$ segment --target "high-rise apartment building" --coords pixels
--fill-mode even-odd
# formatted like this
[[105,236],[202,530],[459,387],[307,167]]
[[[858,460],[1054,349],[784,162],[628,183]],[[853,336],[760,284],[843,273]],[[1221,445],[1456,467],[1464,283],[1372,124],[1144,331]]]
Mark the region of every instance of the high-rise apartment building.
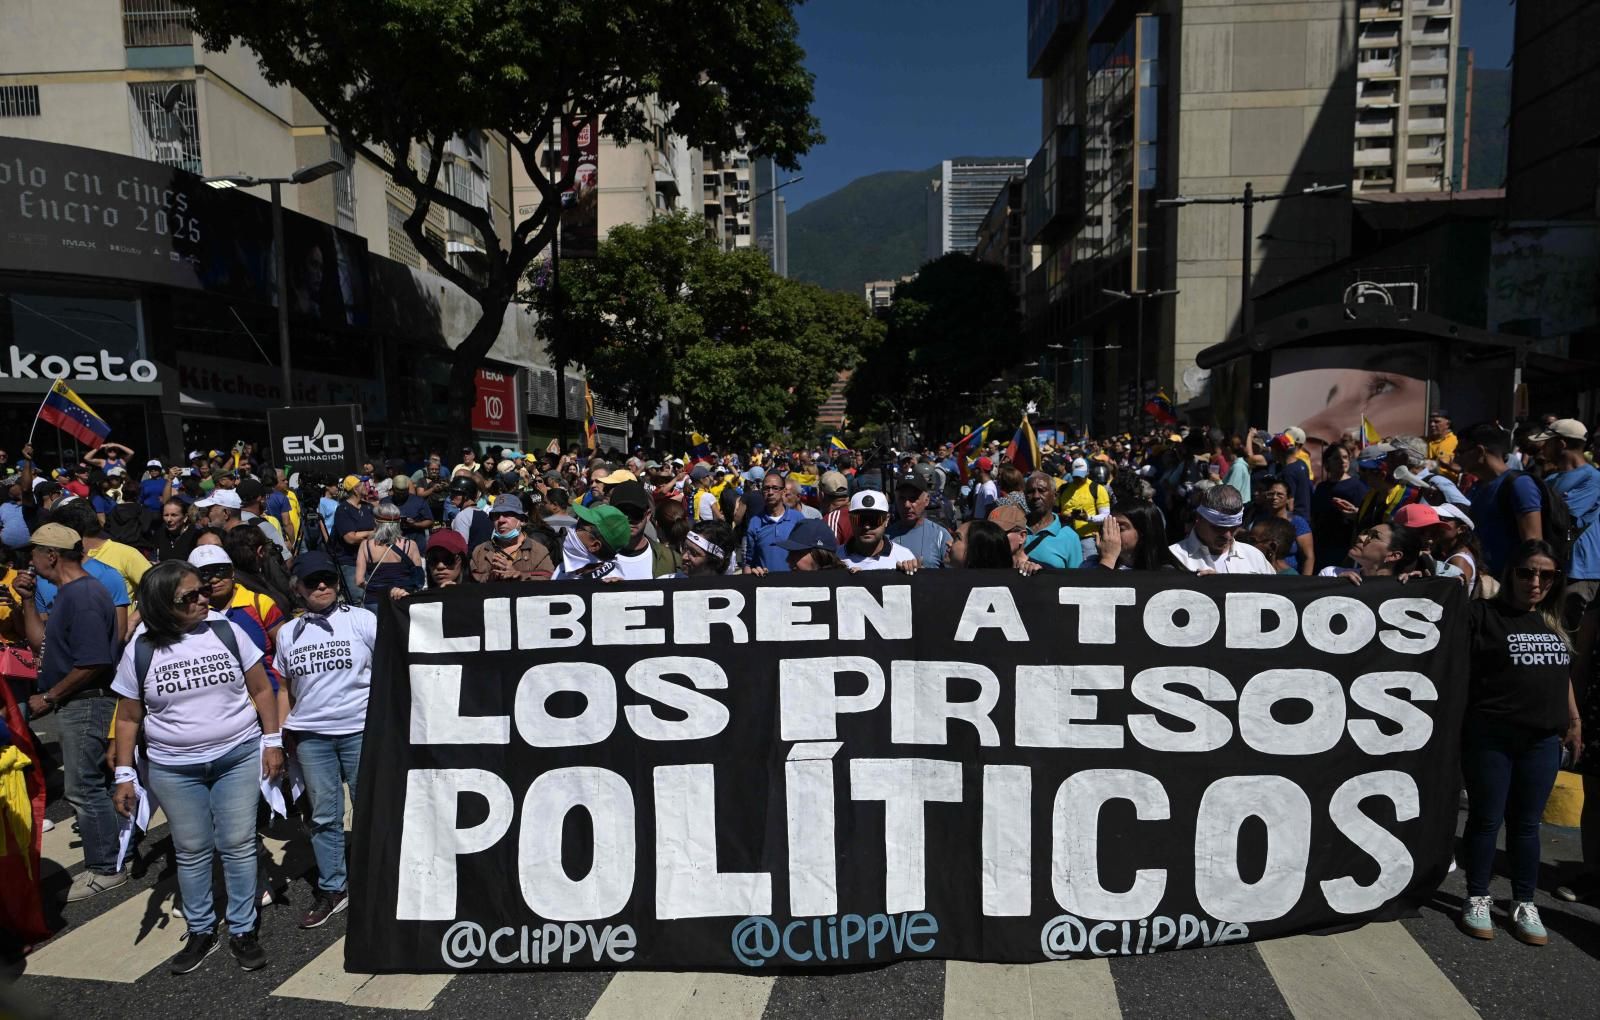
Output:
[[748,154],[742,150],[722,150],[708,149],[704,152],[703,176],[703,210],[709,235],[728,251],[752,247],[754,243],[750,205],[752,165]]
[[784,184],[777,179],[777,167],[769,157],[756,157],[752,163],[752,193],[750,203],[755,247],[766,254],[773,272],[781,276],[787,276],[787,216],[785,199],[778,191]]
[[1460,0],[1358,0],[1356,125],[1354,143],[1355,193],[1452,191],[1456,118],[1462,116],[1457,85]]
[[926,257],[930,260],[952,252],[971,253],[978,243],[978,231],[999,193],[1013,176],[1026,173],[1028,161],[1020,157],[964,157],[941,162],[939,178],[930,182],[928,189],[928,235]]
[[1259,196],[1351,181],[1358,0],[1297,0],[1244,4],[1175,0],[1029,0],[1028,73],[1043,82],[1042,146],[1029,165],[1025,181],[1023,243],[1040,246],[1038,266],[1027,275],[1025,310],[1032,345],[1061,344],[1077,367],[1070,383],[1063,376],[1063,415],[1099,430],[1127,428],[1138,420],[1144,397],[1158,388],[1202,418],[1212,398],[1209,376],[1193,364],[1199,350],[1238,333],[1245,263],[1249,259],[1255,294],[1335,260],[1349,247],[1348,195],[1259,205],[1251,236],[1246,238],[1240,208],[1229,204],[1159,205],[1161,199],[1240,196],[1248,182]]

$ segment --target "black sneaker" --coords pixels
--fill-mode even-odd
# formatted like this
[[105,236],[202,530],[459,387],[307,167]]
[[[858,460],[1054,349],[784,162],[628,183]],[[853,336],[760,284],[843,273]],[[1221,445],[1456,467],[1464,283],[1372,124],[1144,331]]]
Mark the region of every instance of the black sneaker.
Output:
[[333,915],[345,909],[349,903],[346,892],[331,893],[318,889],[312,906],[299,922],[300,929],[309,929],[321,926]]
[[242,968],[248,972],[264,967],[267,963],[267,958],[259,943],[256,932],[252,931],[229,937],[229,949]]
[[187,932],[181,937],[185,945],[169,964],[169,972],[174,975],[188,974],[198,968],[208,956],[216,950],[219,944],[218,938],[214,932],[199,933]]

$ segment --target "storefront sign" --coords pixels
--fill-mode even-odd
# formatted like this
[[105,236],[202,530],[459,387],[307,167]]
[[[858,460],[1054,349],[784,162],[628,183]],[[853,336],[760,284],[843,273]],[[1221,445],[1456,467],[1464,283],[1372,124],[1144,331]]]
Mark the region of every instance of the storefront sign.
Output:
[[347,405],[280,408],[268,411],[268,426],[272,445],[273,463],[289,466],[298,471],[335,476],[357,471],[365,458],[360,407]]
[[475,399],[470,424],[474,431],[515,435],[521,433],[515,370],[495,370],[480,368],[475,376]]
[[356,809],[346,967],[360,973],[571,968],[745,971],[812,970],[926,957],[1005,962],[1144,954],[1346,927],[1411,915],[1444,878],[1457,820],[1460,728],[1467,688],[1464,590],[1450,580],[1340,582],[1128,572],[1020,577],[1005,571],[929,571],[917,576],[791,574],[624,585],[470,585],[383,603]]
[[[189,408],[204,408],[227,412],[260,411],[285,405],[278,367],[199,355],[185,352],[178,366],[180,405]],[[365,418],[377,421],[387,420],[383,381],[307,372],[294,372],[294,403],[311,405],[352,403],[362,406]]]
[[52,381],[61,378],[71,381],[93,382],[98,381],[152,383],[158,379],[158,368],[153,362],[143,359],[126,360],[103,350],[96,353],[65,356],[24,351],[11,345],[0,358],[0,379]]

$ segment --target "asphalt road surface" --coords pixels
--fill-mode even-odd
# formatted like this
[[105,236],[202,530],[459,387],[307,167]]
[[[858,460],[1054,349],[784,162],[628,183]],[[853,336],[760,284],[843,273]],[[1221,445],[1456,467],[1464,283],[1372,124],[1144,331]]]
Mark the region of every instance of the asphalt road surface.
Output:
[[[818,1020],[867,1017],[878,1020],[948,1017],[1028,1018],[1064,1017],[1195,1018],[1560,1017],[1567,1020],[1600,1016],[1600,909],[1554,901],[1546,892],[1575,869],[1579,854],[1575,832],[1546,826],[1539,904],[1552,941],[1541,949],[1517,944],[1504,929],[1491,943],[1468,939],[1453,926],[1465,888],[1460,871],[1452,873],[1419,917],[1327,937],[1313,936],[1123,959],[1071,961],[1021,966],[923,961],[817,976],[580,972],[364,976],[343,972],[344,913],[319,929],[300,932],[295,923],[309,901],[310,846],[296,823],[279,822],[264,841],[274,882],[286,883],[287,904],[262,909],[261,941],[271,963],[255,973],[241,971],[223,947],[191,975],[172,977],[164,964],[177,951],[185,923],[171,912],[176,885],[164,826],[152,830],[128,885],[75,905],[60,902],[83,857],[63,804],[55,800],[50,815],[62,823],[45,836],[45,885],[65,928],[0,978],[0,1014],[64,1018],[405,1016],[407,1011],[438,1017],[631,1018]],[[1510,893],[1503,877],[1492,890],[1501,899]]]

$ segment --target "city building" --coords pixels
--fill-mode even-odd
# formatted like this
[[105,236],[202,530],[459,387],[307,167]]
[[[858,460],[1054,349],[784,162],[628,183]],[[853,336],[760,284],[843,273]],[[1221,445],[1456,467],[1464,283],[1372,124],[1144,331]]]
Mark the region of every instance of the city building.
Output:
[[752,247],[754,242],[752,213],[750,207],[752,166],[748,153],[741,150],[723,151],[708,149],[704,151],[702,208],[706,219],[708,234],[720,244],[724,250],[731,251]]
[[750,198],[750,205],[755,247],[767,254],[773,273],[787,278],[787,216],[785,199],[778,191],[785,183],[777,180],[777,167],[768,156],[753,159],[751,182],[753,193]]
[[1025,277],[1031,268],[1031,248],[1023,241],[1023,176],[1013,176],[999,189],[988,212],[979,226],[973,257],[979,261],[997,265],[1005,270],[1012,293],[1016,296],[1019,314],[1025,311]]
[[[477,304],[428,266],[401,228],[413,202],[374,162],[348,150],[301,93],[266,82],[250,50],[206,51],[192,31],[188,10],[175,0],[7,0],[0,42],[0,163],[30,169],[28,201],[42,202],[40,215],[7,217],[0,240],[0,352],[16,358],[67,356],[69,382],[113,424],[115,438],[160,454],[264,435],[265,409],[284,402],[278,358],[274,245],[266,186],[215,191],[205,177],[286,177],[298,168],[337,159],[345,168],[323,179],[282,188],[289,273],[292,383],[296,402],[356,401],[364,406],[368,445],[392,450],[440,442],[446,431],[453,352],[477,320]],[[530,375],[546,364],[530,312],[510,312],[478,380],[499,413],[474,417],[480,441],[517,445],[553,432],[553,421],[528,414]],[[511,157],[505,138],[471,132],[451,140],[441,150],[440,179],[451,193],[491,212],[502,243],[512,226]],[[469,222],[434,206],[423,227],[457,270],[482,273],[486,242]],[[97,358],[151,366],[130,380],[77,368]],[[0,393],[39,395],[40,382],[25,371],[0,373]],[[95,221],[86,223],[73,205],[89,182],[106,190]],[[0,428],[27,431],[26,400],[0,400]],[[19,178],[0,180],[8,205],[23,201]],[[425,168],[429,155],[418,146],[411,158]]]
[[952,252],[971,253],[977,244],[979,228],[994,202],[996,194],[1004,188],[1009,180],[1026,172],[1029,161],[1020,157],[964,157],[941,162],[940,177],[930,182],[928,189],[928,232],[926,258],[931,260]]
[[886,309],[893,303],[893,293],[898,281],[887,280],[869,281],[865,286],[865,298],[869,308],[875,312],[882,309]]
[[[1296,194],[1313,185],[1346,185],[1352,180],[1356,77],[1357,0],[1292,0],[1246,5],[1177,0],[1030,0],[1027,63],[1030,75],[1043,81],[1041,147],[1027,168],[1022,241],[1039,247],[1038,264],[1027,277],[1025,315],[1030,346],[1037,351],[1055,343],[1072,352],[1073,379],[1063,382],[1063,416],[1100,431],[1130,427],[1141,417],[1145,398],[1158,389],[1195,417],[1223,416],[1210,408],[1210,376],[1193,362],[1198,351],[1238,333],[1243,317],[1245,264],[1250,268],[1254,295],[1340,258],[1349,246],[1349,194],[1257,203],[1247,238],[1239,199],[1249,184],[1256,195]],[[1186,204],[1157,204],[1162,200],[1201,200]]]
[[1354,141],[1355,193],[1451,191],[1456,144],[1455,119],[1462,114],[1457,53],[1461,0],[1358,0],[1356,123]]

